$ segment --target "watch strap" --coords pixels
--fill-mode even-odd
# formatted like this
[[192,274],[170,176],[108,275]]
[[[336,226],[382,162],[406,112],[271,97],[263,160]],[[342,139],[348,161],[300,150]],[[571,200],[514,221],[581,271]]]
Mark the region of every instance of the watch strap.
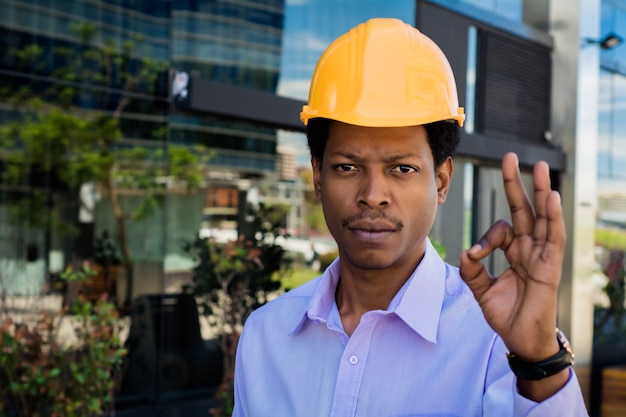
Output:
[[556,332],[560,350],[552,356],[544,360],[537,362],[527,362],[522,360],[513,353],[507,354],[510,367],[513,372],[518,378],[530,380],[540,380],[556,374],[573,365],[574,361],[574,355],[568,340],[563,333],[557,327]]

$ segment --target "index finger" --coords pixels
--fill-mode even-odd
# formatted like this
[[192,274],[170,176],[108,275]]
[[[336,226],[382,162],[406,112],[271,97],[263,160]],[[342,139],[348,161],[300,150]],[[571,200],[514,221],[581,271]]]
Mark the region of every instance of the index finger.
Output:
[[533,234],[535,215],[534,208],[529,198],[525,188],[522,182],[519,167],[519,161],[515,153],[508,153],[503,157],[502,164],[502,175],[505,192],[510,210],[514,236]]

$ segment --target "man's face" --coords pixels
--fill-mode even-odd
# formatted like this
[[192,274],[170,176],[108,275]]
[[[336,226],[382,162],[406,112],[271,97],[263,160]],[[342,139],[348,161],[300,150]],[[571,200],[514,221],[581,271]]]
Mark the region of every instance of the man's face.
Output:
[[434,221],[437,205],[444,202],[452,174],[452,160],[448,160],[435,170],[434,163],[424,126],[371,128],[332,122],[322,162],[313,159],[314,183],[316,195],[320,198],[328,227],[337,242],[342,261],[361,269],[381,269],[405,266],[414,268],[423,255],[425,241]]

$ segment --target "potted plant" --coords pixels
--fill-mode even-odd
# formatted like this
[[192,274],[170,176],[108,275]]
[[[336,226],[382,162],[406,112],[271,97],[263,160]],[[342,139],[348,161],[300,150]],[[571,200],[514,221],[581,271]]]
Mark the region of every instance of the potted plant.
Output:
[[[112,407],[118,372],[123,362],[125,350],[121,345],[117,330],[118,316],[116,308],[104,296],[93,304],[80,295],[71,309],[64,307],[54,310],[43,309],[35,315],[26,315],[18,309],[11,310],[4,304],[0,321],[0,416],[36,416],[43,417],[64,416],[69,417],[100,416]],[[61,277],[69,283],[86,281],[94,272],[85,264],[81,269],[74,270],[69,266]],[[2,296],[1,303],[6,304],[7,298]]]

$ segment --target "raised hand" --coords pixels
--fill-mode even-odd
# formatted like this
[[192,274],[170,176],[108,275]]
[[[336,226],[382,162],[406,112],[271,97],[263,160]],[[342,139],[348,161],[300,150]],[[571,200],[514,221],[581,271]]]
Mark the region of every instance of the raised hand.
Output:
[[[533,174],[534,192],[534,208],[521,181],[517,156],[511,152],[502,159],[502,172],[505,190],[511,214],[511,224],[502,220],[495,223],[471,249],[462,252],[460,269],[462,277],[473,292],[489,325],[499,334],[510,351],[525,361],[532,362],[544,360],[560,350],[555,335],[558,290],[561,274],[566,236],[559,194],[551,189],[548,164],[540,161],[535,165]],[[497,249],[502,250],[510,266],[499,276],[495,277],[479,262]]]

